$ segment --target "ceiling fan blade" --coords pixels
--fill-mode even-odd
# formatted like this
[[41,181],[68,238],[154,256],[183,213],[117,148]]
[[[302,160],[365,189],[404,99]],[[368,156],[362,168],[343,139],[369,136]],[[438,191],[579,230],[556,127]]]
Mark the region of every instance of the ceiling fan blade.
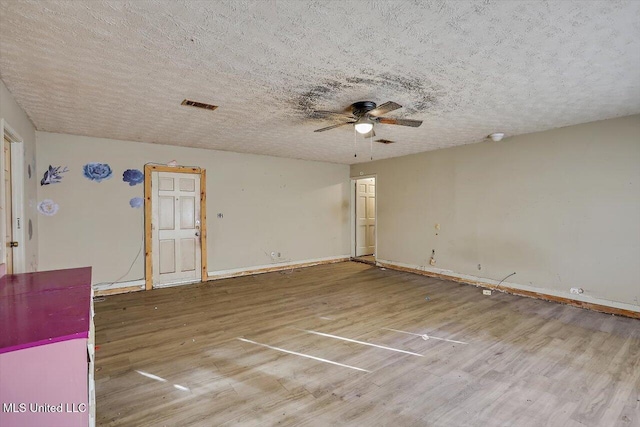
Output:
[[320,110],[313,110],[312,115],[316,117],[335,116],[345,117],[350,118],[354,118],[352,114],[351,113],[339,112]]
[[385,124],[397,125],[415,127],[419,127],[422,123],[423,122],[419,120],[401,119],[388,118],[382,117],[377,118],[378,123]]
[[313,132],[321,132],[329,130],[342,126],[355,123],[356,122],[344,122],[346,123],[342,123],[326,127],[318,129],[317,129]]
[[371,115],[374,116],[379,116],[398,109],[403,107],[402,106],[394,102],[390,101],[384,103],[372,110],[368,112],[370,116]]
[[374,130],[372,128],[372,130],[365,134],[363,134],[363,137],[366,138],[374,137],[376,135]]

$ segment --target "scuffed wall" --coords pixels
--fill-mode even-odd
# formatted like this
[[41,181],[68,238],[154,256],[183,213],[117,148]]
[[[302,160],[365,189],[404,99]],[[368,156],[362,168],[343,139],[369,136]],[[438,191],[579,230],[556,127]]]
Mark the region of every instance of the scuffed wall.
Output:
[[[24,147],[24,211],[25,217],[23,223],[25,230],[25,241],[18,243],[25,246],[25,267],[27,272],[32,272],[38,270],[38,241],[36,203],[37,193],[35,172],[36,168],[36,140],[35,129],[29,118],[16,102],[2,81],[0,79],[0,117],[23,139]],[[4,191],[4,185],[2,185],[0,191]]]
[[[378,230],[377,258],[421,269],[436,268],[485,279],[500,280],[515,272],[507,281],[511,285],[567,297],[599,299],[613,305],[622,303],[640,311],[640,116],[636,115],[508,138],[499,143],[488,142],[351,166],[351,177],[357,177],[361,174],[377,174]],[[571,287],[583,288],[585,294],[577,296],[568,293]],[[435,267],[428,263],[435,249]]]
[[[38,186],[38,199],[43,211],[39,216],[40,237],[39,248],[41,270],[91,265],[94,269],[93,283],[136,280],[144,277],[144,254],[140,252],[143,239],[143,209],[133,207],[136,197],[143,197],[143,184],[139,184],[135,173],[123,174],[128,169],[143,170],[144,164],[149,162],[164,163],[176,160],[179,165],[203,167],[207,172],[208,271],[212,272],[349,255],[349,166],[343,165],[225,152],[41,132],[37,132],[38,156],[38,179],[53,176],[58,182]],[[94,180],[85,177],[83,166],[91,162],[108,164],[112,172],[110,177],[103,167],[97,167],[89,174]]]

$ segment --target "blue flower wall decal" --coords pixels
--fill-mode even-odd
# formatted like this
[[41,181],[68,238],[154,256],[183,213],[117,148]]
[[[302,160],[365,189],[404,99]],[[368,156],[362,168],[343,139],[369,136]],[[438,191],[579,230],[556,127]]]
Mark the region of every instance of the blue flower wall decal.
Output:
[[[50,165],[47,171],[45,171],[44,175],[41,181],[41,186],[58,183],[63,179],[62,174],[68,172],[68,168],[66,167],[62,168],[62,166],[52,167],[54,166]],[[30,171],[30,164],[29,169]]]
[[144,199],[140,197],[135,197],[131,199],[129,203],[132,208],[139,208],[143,206],[144,204]]
[[109,165],[105,163],[88,163],[83,166],[83,173],[85,177],[93,181],[100,182],[104,180],[112,178],[112,171]]
[[134,169],[127,169],[123,174],[123,180],[124,182],[128,182],[130,186],[134,186],[143,182],[144,180],[144,175],[140,170]]

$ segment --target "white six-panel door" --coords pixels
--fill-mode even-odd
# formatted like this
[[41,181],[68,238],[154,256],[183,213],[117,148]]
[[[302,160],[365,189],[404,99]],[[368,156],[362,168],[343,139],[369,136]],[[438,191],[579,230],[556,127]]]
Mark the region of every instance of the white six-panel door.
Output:
[[160,287],[164,285],[187,284],[201,280],[200,202],[200,174],[152,172],[152,259],[153,281],[154,287]]
[[375,253],[375,235],[376,229],[375,206],[375,178],[368,178],[364,179],[360,179],[356,181],[356,256],[370,255]]

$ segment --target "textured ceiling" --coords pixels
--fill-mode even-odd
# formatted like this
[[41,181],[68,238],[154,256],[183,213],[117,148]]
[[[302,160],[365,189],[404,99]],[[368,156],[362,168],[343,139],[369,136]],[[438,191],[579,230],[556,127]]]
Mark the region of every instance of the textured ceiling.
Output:
[[[301,1],[59,1],[0,1],[0,77],[39,130],[345,163],[369,161],[369,140],[357,139],[358,158],[354,158],[354,137],[351,125],[318,134],[312,130],[332,124],[330,120],[310,117],[313,109],[341,110],[357,100],[395,101],[406,107],[387,116],[425,120],[420,129],[377,124],[377,137],[396,141],[395,145],[374,144],[373,158],[379,159],[481,141],[490,132],[501,131],[509,136],[640,112],[640,2],[636,1]],[[179,105],[184,97],[221,106],[212,112]]]

